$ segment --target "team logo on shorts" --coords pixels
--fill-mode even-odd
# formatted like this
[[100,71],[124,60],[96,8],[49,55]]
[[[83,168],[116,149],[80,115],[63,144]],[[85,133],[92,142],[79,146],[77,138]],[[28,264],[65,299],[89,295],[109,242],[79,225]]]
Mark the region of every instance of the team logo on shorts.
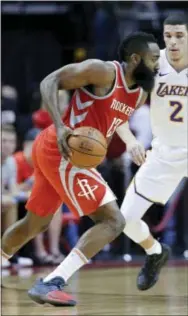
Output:
[[96,201],[96,200],[95,196],[93,192],[98,188],[98,185],[95,185],[91,186],[88,184],[88,180],[86,179],[78,179],[77,184],[80,186],[81,190],[78,194],[78,196],[81,196],[86,197],[87,200],[91,200],[92,199]]

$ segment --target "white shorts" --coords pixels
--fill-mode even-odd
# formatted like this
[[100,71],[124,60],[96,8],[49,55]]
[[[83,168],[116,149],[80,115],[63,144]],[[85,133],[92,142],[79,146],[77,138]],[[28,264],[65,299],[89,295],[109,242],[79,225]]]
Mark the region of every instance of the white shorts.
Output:
[[165,204],[169,199],[182,179],[183,178],[188,176],[188,155],[187,148],[181,148],[171,147],[164,145],[154,143],[152,150],[147,153],[146,161],[140,168],[136,174],[134,181],[135,181],[135,187],[136,193],[140,195],[154,203]]

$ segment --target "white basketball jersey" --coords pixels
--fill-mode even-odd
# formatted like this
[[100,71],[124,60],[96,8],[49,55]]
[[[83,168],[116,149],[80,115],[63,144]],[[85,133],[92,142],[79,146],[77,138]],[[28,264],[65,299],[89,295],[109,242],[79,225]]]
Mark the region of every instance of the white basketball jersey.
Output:
[[153,134],[161,144],[170,146],[187,147],[188,139],[188,72],[188,68],[178,73],[169,63],[166,56],[166,51],[165,49],[161,51],[160,62],[160,69],[155,82],[155,86],[151,94],[151,118],[152,130]]

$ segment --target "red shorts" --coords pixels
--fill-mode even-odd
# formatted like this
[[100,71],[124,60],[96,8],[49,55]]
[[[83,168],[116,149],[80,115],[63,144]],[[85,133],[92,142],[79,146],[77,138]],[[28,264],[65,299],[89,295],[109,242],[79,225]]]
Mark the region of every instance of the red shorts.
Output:
[[55,213],[62,203],[65,203],[72,212],[77,216],[81,216],[91,214],[100,206],[110,202],[116,199],[115,195],[113,193],[97,170],[93,168],[89,170],[77,168],[63,158],[56,154],[57,152],[49,155],[45,150],[43,136],[40,134],[35,141],[33,147],[33,154],[34,174],[35,180],[30,197],[26,205],[26,208],[40,216],[45,216]]

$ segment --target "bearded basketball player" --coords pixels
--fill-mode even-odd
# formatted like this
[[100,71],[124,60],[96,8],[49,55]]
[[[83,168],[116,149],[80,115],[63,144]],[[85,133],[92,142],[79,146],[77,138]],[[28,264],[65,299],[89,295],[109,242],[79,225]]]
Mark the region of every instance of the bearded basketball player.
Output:
[[[71,306],[77,304],[72,296],[63,291],[69,278],[107,244],[116,238],[123,230],[125,226],[125,220],[117,205],[115,196],[96,169],[84,170],[75,167],[68,161],[71,153],[67,143],[67,138],[75,128],[82,126],[90,126],[96,128],[105,136],[108,141],[116,130],[125,143],[131,137],[127,122],[135,109],[145,102],[148,94],[154,86],[154,80],[158,67],[158,62],[160,51],[155,39],[151,34],[139,32],[126,37],[120,47],[120,56],[122,60],[122,64],[116,61],[112,62],[104,62],[100,60],[87,60],[80,63],[67,65],[47,76],[41,83],[41,92],[43,101],[53,120],[54,124],[42,131],[35,141],[33,148],[33,158],[35,181],[31,195],[26,205],[28,211],[25,217],[7,230],[2,239],[2,255],[9,258],[26,243],[48,227],[54,213],[62,203],[66,204],[75,215],[80,216],[88,215],[94,221],[95,225],[82,235],[76,246],[59,266],[51,273],[43,279],[38,280],[29,291],[29,296],[35,301],[42,304],[46,302],[56,305]],[[58,89],[76,90],[62,121],[58,101]],[[144,162],[145,154],[142,145],[134,144],[133,151],[138,158],[140,164]],[[78,185],[83,179],[88,189],[94,186],[96,189],[89,198],[79,192],[82,188]]]

